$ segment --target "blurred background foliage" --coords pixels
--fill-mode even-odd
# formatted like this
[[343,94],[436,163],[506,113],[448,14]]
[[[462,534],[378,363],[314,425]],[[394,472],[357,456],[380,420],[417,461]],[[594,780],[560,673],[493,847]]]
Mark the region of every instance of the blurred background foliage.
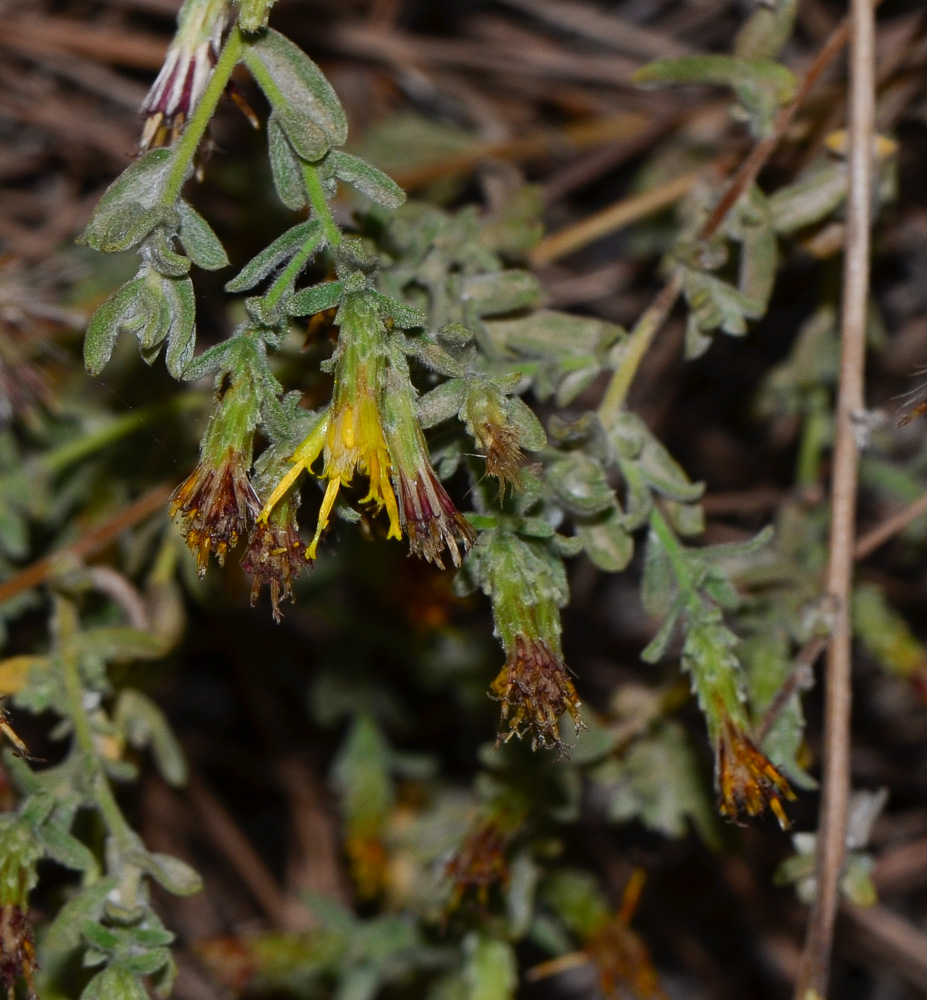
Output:
[[[496,1000],[517,996],[773,998],[790,994],[812,880],[820,732],[815,666],[829,627],[820,574],[827,561],[827,487],[839,340],[837,312],[845,182],[843,68],[838,56],[783,129],[778,117],[844,12],[826,0],[758,5],[717,0],[494,0],[433,4],[402,0],[278,0],[270,23],[320,64],[347,116],[347,159],[335,104],[292,93],[288,102],[241,69],[218,109],[183,193],[195,209],[142,228],[112,192],[89,221],[105,190],[126,167],[140,177],[129,203],[156,199],[166,153],[137,158],[144,96],[164,60],[179,5],[175,0],[0,1],[0,678],[7,745],[0,774],[0,979],[15,996],[133,998],[170,990],[183,1000],[244,996]],[[923,550],[926,456],[915,371],[924,363],[925,18],[919,4],[888,0],[880,8],[877,222],[854,628],[857,640],[853,819],[833,995],[913,998],[927,990],[927,668]],[[311,568],[246,561],[266,587],[251,609],[242,538],[220,569],[193,507],[167,507],[236,406],[252,407],[230,430],[254,449],[255,517],[327,405],[348,319],[377,302],[373,354],[383,353],[387,431],[398,423],[410,371],[439,489],[468,517],[419,540],[420,561],[387,535],[391,521],[346,487]],[[142,242],[143,281],[169,304],[157,330],[151,303],[119,322],[141,339],[145,365],[104,304],[137,279],[131,254],[94,253]],[[309,245],[305,202],[332,212],[297,291],[277,282],[282,266]],[[760,178],[714,218],[729,176],[769,136],[778,142]],[[545,703],[512,694],[512,663],[557,671]],[[291,496],[274,509],[311,539],[321,497],[304,481],[299,513]],[[657,325],[646,320],[662,281],[685,301]],[[299,185],[306,164],[333,187],[319,203]],[[183,133],[167,115],[145,133],[157,145]],[[381,170],[411,194],[394,214],[397,195]],[[229,373],[257,372],[244,393]]]

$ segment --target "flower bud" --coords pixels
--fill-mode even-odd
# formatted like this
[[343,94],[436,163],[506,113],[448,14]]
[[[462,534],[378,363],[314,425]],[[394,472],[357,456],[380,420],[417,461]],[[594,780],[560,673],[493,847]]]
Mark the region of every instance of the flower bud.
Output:
[[141,107],[141,113],[145,119],[140,145],[141,150],[173,144],[202,97],[215,66],[231,0],[187,0],[178,15],[178,27],[161,69]]

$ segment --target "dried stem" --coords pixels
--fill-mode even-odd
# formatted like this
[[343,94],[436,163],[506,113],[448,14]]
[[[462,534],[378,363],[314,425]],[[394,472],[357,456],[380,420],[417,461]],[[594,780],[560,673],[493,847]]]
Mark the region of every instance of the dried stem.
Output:
[[157,487],[120,511],[98,527],[90,530],[75,542],[46,557],[38,560],[10,579],[0,584],[0,604],[21,592],[40,585],[68,558],[83,559],[106,546],[124,531],[145,519],[166,504],[172,491],[166,484]]
[[927,493],[920,498],[901,510],[890,516],[880,523],[863,534],[857,541],[854,553],[855,560],[864,559],[891,538],[927,512]]
[[844,859],[850,784],[851,644],[850,603],[854,557],[855,515],[858,473],[858,448],[852,418],[863,408],[865,340],[869,278],[871,189],[875,102],[874,11],[872,0],[852,0],[849,121],[849,185],[842,313],[842,346],[836,420],[836,439],[832,480],[832,514],[827,589],[837,608],[827,658],[822,796],[817,845],[817,893],[811,915],[795,993],[796,1000],[812,1000],[826,996],[841,873]]

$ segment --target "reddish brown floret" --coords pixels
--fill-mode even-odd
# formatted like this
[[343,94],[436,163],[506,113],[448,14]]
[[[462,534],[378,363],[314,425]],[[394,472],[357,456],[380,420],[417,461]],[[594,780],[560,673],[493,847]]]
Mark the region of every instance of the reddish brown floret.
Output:
[[511,836],[496,820],[489,820],[476,828],[466,839],[446,867],[446,874],[454,886],[454,893],[449,906],[451,910],[456,908],[467,889],[475,889],[479,904],[486,906],[490,887],[496,883],[507,884],[510,872],[506,851]]
[[460,566],[463,557],[476,539],[476,532],[459,512],[431,467],[427,465],[414,480],[400,471],[396,476],[401,525],[413,553],[443,569],[442,553],[447,550],[455,567]]
[[565,711],[569,712],[576,729],[584,727],[579,712],[580,703],[574,686],[569,678],[565,664],[543,641],[517,636],[506,665],[490,686],[491,696],[502,702],[501,722],[508,725],[508,730],[498,732],[496,747],[516,736],[521,739],[530,728],[532,735],[532,748],[556,749],[562,756],[565,747],[558,730],[558,720]]
[[175,491],[170,502],[170,516],[179,522],[187,544],[196,557],[199,576],[204,576],[207,567],[210,553],[214,553],[222,566],[228,550],[235,547],[240,539],[250,528],[261,506],[248,478],[244,455],[230,450],[226,458],[218,467],[208,466],[201,462],[190,476]]
[[35,1000],[36,996],[33,975],[38,966],[36,959],[33,929],[27,914],[17,905],[2,905],[0,909],[0,985],[4,986],[10,998],[14,995],[16,984],[20,981],[24,981],[29,999]]

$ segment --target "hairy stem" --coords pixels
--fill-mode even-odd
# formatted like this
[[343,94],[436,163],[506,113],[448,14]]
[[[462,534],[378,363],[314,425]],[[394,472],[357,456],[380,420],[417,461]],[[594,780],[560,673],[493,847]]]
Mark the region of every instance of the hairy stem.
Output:
[[187,177],[189,167],[221,97],[225,90],[246,43],[239,29],[234,27],[227,38],[206,88],[187,124],[179,141],[173,151],[173,163],[164,189],[163,202],[169,205],[176,201]]
[[836,440],[832,478],[832,514],[827,589],[835,603],[836,615],[827,657],[822,795],[817,842],[817,891],[811,915],[795,993],[796,1000],[815,1000],[826,996],[840,879],[844,858],[850,787],[851,643],[850,601],[851,597],[859,455],[853,420],[864,404],[864,365],[870,253],[870,218],[875,100],[874,11],[872,0],[851,0],[852,35],[850,73],[849,132],[850,140],[848,205],[842,311],[842,345],[836,419]]
[[333,248],[337,247],[340,243],[342,238],[341,232],[331,212],[317,168],[307,162],[303,167],[304,180],[312,211],[313,217],[318,220],[321,225],[326,242]]

